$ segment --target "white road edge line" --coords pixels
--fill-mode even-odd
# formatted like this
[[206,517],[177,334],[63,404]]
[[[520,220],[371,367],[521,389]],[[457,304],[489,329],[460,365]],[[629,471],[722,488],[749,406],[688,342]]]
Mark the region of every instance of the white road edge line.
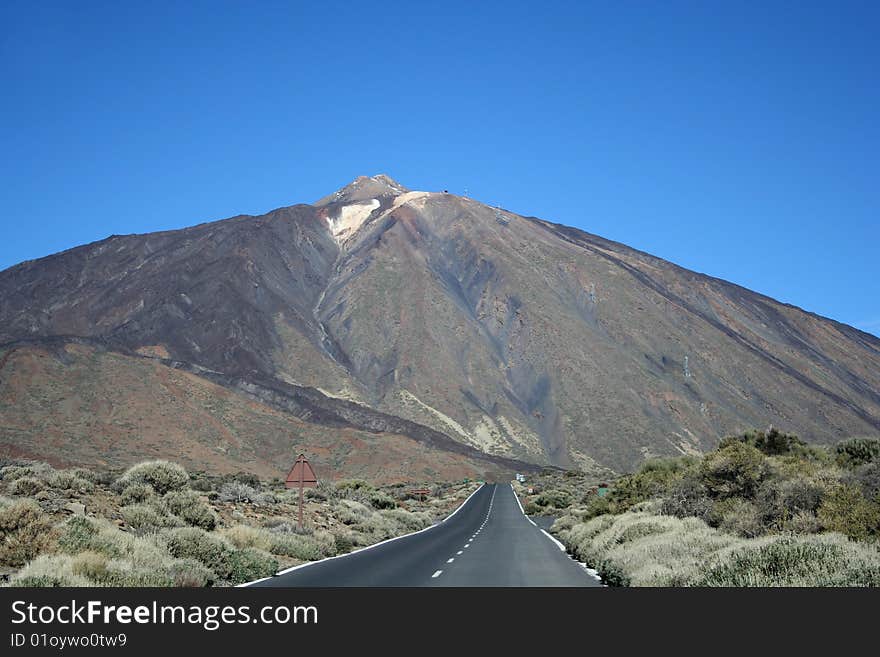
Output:
[[[539,528],[541,532],[555,544],[562,552],[567,552],[565,546],[557,539],[545,530],[541,528]],[[525,514],[516,492],[511,484],[511,490],[523,514],[536,528],[538,526]],[[584,569],[587,573],[587,574],[601,582],[601,579],[596,572],[591,569],[585,567]]]
[[532,525],[537,527],[536,523],[530,518],[525,513],[521,503],[516,492],[513,487],[511,483],[511,489],[523,515]]
[[561,551],[565,552],[566,550],[565,546],[557,539],[545,530],[541,529],[540,531],[552,541],[554,542]]
[[448,558],[447,563],[451,563],[454,562],[454,557],[449,559]]
[[418,531],[385,540],[344,554],[309,562],[288,568],[279,572],[272,576],[262,578],[241,584],[236,585],[236,588],[246,587],[291,572],[328,561],[344,558],[360,552],[367,551],[385,544],[389,543],[434,529],[447,521],[462,509],[471,499],[476,494],[486,485],[483,482],[465,501],[448,516],[440,522]]
[[443,571],[441,570],[437,570],[432,576],[432,578],[436,578],[440,576],[441,575]]

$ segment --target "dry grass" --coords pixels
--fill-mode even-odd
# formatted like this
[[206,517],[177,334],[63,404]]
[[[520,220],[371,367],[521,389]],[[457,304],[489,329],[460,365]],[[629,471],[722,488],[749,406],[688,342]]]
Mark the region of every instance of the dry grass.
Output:
[[880,553],[875,546],[853,542],[838,534],[811,536],[780,535],[746,539],[714,529],[697,518],[680,518],[636,511],[617,515],[604,515],[582,523],[572,516],[557,522],[553,529],[577,558],[596,570],[609,585],[638,586],[880,586]]

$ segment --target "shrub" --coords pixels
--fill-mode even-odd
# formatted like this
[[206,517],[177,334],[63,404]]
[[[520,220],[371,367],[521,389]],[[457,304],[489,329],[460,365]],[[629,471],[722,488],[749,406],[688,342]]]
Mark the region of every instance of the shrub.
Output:
[[85,551],[76,555],[71,561],[71,569],[74,574],[82,576],[96,583],[106,583],[110,581],[111,577],[111,572],[108,566],[108,558],[103,554],[92,551]]
[[219,500],[226,502],[234,502],[238,503],[247,502],[252,502],[257,498],[258,492],[252,487],[243,483],[234,481],[223,484],[219,492]]
[[764,522],[778,528],[800,512],[815,514],[821,503],[826,491],[825,486],[813,478],[799,476],[791,479],[765,481],[761,486],[756,496],[756,501]]
[[41,552],[48,549],[56,536],[51,529],[51,522],[38,505],[28,500],[20,500],[0,509],[0,565],[18,567],[33,559]]
[[256,505],[270,505],[278,503],[280,501],[278,496],[271,492],[258,492],[253,501]]
[[72,557],[65,555],[40,555],[12,577],[10,582],[12,586],[23,587],[83,587],[90,586],[91,582],[83,576],[73,572],[72,565]]
[[227,574],[223,566],[229,554],[233,549],[229,542],[195,527],[189,527],[171,530],[166,537],[168,550],[172,556],[181,559],[193,559],[209,568],[218,567],[215,572],[223,578]]
[[185,469],[180,465],[166,461],[156,460],[137,464],[128,469],[119,480],[120,485],[127,486],[134,483],[149,484],[158,494],[163,495],[168,492],[186,487],[189,481],[189,477]]
[[319,488],[310,488],[305,491],[305,497],[307,500],[320,501],[326,501],[328,498],[326,494]]
[[35,473],[34,469],[26,466],[8,465],[0,469],[0,480],[11,482],[19,478],[26,476],[33,476]]
[[353,550],[355,546],[355,538],[351,532],[339,532],[334,535],[334,546],[337,554],[345,554]]
[[835,489],[828,495],[819,508],[817,515],[819,521],[826,530],[840,533],[855,540],[865,540],[877,537],[880,532],[880,504],[867,500],[859,488],[851,485],[841,485]]
[[259,489],[261,485],[259,478],[255,474],[244,472],[239,472],[233,475],[233,481],[244,484],[255,489]]
[[843,467],[854,468],[869,463],[880,460],[880,440],[867,438],[854,438],[839,443],[835,446],[834,451],[837,463]]
[[155,496],[155,492],[151,485],[141,483],[127,485],[122,491],[120,495],[120,500],[123,505],[130,505],[144,502]]
[[741,442],[734,442],[705,456],[700,464],[699,470],[702,482],[711,498],[741,497],[752,498],[769,471],[764,455],[756,448]]
[[393,498],[383,491],[376,490],[370,492],[367,499],[372,507],[376,509],[394,509],[397,505],[396,501]]
[[[581,519],[585,520],[607,514],[612,513],[616,510],[611,499],[607,496],[600,497],[591,493],[586,495],[582,498],[582,502],[585,506],[582,511],[582,515]],[[526,510],[527,515],[538,511],[531,512]]]
[[851,472],[845,477],[845,481],[859,487],[862,491],[864,496],[868,499],[880,502],[880,459],[873,462],[861,465]]
[[350,479],[348,480],[341,480],[335,483],[335,489],[341,493],[352,491],[364,490],[371,491],[375,488],[363,479]]
[[240,550],[235,550],[227,555],[225,576],[233,584],[243,583],[260,578],[274,575],[278,569],[278,561],[264,551],[252,548],[247,548]]
[[196,560],[190,559],[176,559],[168,567],[166,572],[174,587],[201,587],[213,585],[217,578],[217,576],[212,570]]
[[82,493],[91,493],[94,489],[94,483],[89,479],[78,476],[75,472],[69,471],[57,471],[48,478],[48,482],[50,487],[62,490],[67,490]]
[[100,483],[101,475],[98,474],[86,468],[75,468],[69,471],[74,477],[86,480],[94,484]]
[[194,490],[202,492],[209,492],[213,490],[212,484],[210,480],[204,477],[199,477],[191,479],[190,487]]
[[709,524],[727,533],[747,538],[757,537],[765,532],[763,527],[761,513],[756,505],[750,501],[739,498],[729,498],[717,502],[711,510]]
[[169,511],[180,518],[187,524],[207,530],[213,530],[217,524],[218,518],[214,512],[201,498],[195,491],[189,490],[168,492],[163,498],[163,502]]
[[833,534],[806,537],[778,536],[749,541],[718,554],[691,583],[697,586],[812,586],[880,586],[880,554],[872,547],[852,543],[842,536]]
[[10,487],[10,492],[15,495],[28,496],[32,496],[45,488],[44,484],[41,480],[31,476],[21,476],[21,477],[14,479]]
[[364,505],[359,502],[342,498],[334,507],[335,514],[339,521],[347,525],[358,523],[370,517],[372,512]]
[[675,516],[680,518],[693,517],[707,520],[713,505],[706,487],[696,476],[686,476],[674,484],[663,499],[661,510],[663,514]]
[[774,428],[770,428],[766,433],[762,431],[750,431],[738,436],[728,437],[720,441],[719,450],[737,443],[745,444],[755,448],[767,456],[779,456],[789,454],[804,454],[808,448],[807,444],[794,434],[788,434],[781,432]]
[[549,490],[541,493],[533,500],[534,504],[540,507],[550,507],[558,509],[564,509],[569,507],[571,503],[571,497],[568,492],[561,490]]
[[62,525],[61,532],[59,539],[59,545],[62,550],[69,553],[74,554],[90,549],[92,549],[99,532],[98,528],[94,522],[82,516],[74,516],[68,520]]
[[614,516],[606,515],[573,526],[571,530],[559,533],[562,539],[578,558],[597,570],[605,583],[611,585],[656,586],[682,586],[697,573],[707,558],[716,552],[740,540],[720,533],[695,518],[682,519],[639,512],[631,512]]
[[271,551],[275,536],[268,530],[246,525],[237,525],[232,527],[221,529],[220,534],[238,548],[253,547],[267,551]]
[[399,528],[398,533],[411,533],[431,526],[433,522],[429,514],[422,512],[412,512],[402,509],[381,510],[380,515],[385,518],[395,523]]
[[120,510],[122,516],[127,525],[140,534],[155,532],[163,528],[179,526],[179,522],[175,518],[167,516],[161,513],[154,507],[146,504],[136,504],[123,507]]

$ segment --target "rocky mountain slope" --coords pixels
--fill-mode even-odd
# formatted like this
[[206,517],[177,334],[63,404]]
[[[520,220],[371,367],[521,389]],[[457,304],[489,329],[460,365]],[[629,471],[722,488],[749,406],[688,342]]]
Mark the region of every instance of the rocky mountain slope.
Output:
[[[70,374],[63,347],[45,348],[46,339],[69,343],[84,339],[119,372],[160,365],[217,389],[207,397],[227,395],[268,406],[312,427],[333,427],[323,414],[284,406],[305,391],[325,409],[361,409],[372,416],[342,423],[351,429],[418,440],[429,452],[473,461],[481,453],[567,467],[627,469],[645,456],[706,450],[725,434],[771,423],[815,443],[880,433],[880,340],[865,333],[587,233],[445,193],[410,191],[386,176],[363,177],[316,203],[146,235],[117,236],[0,271],[0,442],[38,452],[46,431],[72,437],[70,422],[54,412],[66,403],[64,394],[26,411],[13,400],[23,384],[14,353],[43,349],[57,369],[30,381],[36,396]],[[223,446],[249,433],[250,419],[230,435],[200,438]],[[87,407],[94,422],[120,412],[119,405]],[[129,442],[149,431],[132,418]],[[185,431],[156,450],[170,449],[193,434]],[[132,394],[141,402],[154,396],[152,384]],[[90,373],[70,378],[74,387]]]

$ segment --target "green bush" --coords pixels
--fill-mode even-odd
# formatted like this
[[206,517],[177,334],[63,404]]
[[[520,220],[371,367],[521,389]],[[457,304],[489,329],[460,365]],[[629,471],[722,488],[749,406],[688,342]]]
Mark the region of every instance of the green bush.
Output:
[[696,518],[681,519],[669,516],[659,516],[643,512],[628,512],[620,515],[606,515],[573,525],[571,529],[559,533],[561,539],[579,560],[596,569],[606,584],[640,586],[683,586],[699,571],[701,566],[709,556],[739,540],[710,528]]
[[725,586],[729,587],[764,586],[824,587],[831,586],[880,586],[880,554],[873,548],[853,543],[838,534],[802,537],[782,536],[767,537],[744,543],[718,554],[691,583],[696,586]]
[[110,582],[111,574],[108,564],[109,561],[106,555],[91,551],[85,551],[76,555],[71,562],[71,569],[74,574],[82,576],[96,583]]
[[258,477],[251,473],[243,472],[239,472],[233,475],[233,481],[241,483],[251,487],[258,490],[261,486],[261,483]]
[[709,524],[727,533],[747,538],[754,538],[765,533],[761,513],[756,504],[741,498],[729,498],[724,500],[720,500],[714,504],[709,514]]
[[45,488],[44,482],[34,477],[28,476],[22,476],[15,479],[10,486],[10,492],[15,495],[28,496],[32,496]]
[[688,475],[673,484],[663,498],[661,509],[663,514],[675,516],[680,518],[696,517],[707,521],[713,506],[713,502],[709,496],[708,490],[697,475]]
[[868,499],[880,502],[880,460],[864,464],[847,473],[845,481],[859,487],[862,491],[864,496]]
[[36,473],[34,469],[28,466],[8,465],[0,469],[0,480],[11,482],[22,477],[29,476],[34,476]]
[[542,513],[542,508],[532,501],[527,501],[523,508],[524,513],[527,515],[534,515]]
[[341,480],[335,483],[335,487],[336,491],[342,493],[353,491],[361,491],[363,490],[370,491],[374,490],[374,487],[364,480],[360,479],[351,479],[347,480]]
[[120,495],[120,500],[123,505],[128,505],[142,503],[155,496],[155,492],[151,485],[140,483],[135,483],[127,486],[123,489]]
[[367,499],[372,507],[376,509],[394,509],[397,505],[396,501],[393,498],[383,491],[376,490],[370,492]]
[[835,446],[834,451],[837,463],[843,467],[850,468],[854,468],[862,465],[880,460],[880,439],[860,438],[854,438],[839,443]]
[[851,485],[841,485],[832,491],[824,500],[818,510],[817,516],[820,523],[826,530],[843,534],[851,539],[860,540],[876,539],[880,533],[880,504],[866,499],[859,488]]
[[250,502],[254,502],[258,496],[256,489],[244,483],[235,481],[224,483],[221,487],[219,493],[219,500],[226,502],[233,502],[237,503]]
[[332,507],[338,520],[344,524],[349,525],[355,524],[363,521],[372,515],[372,511],[362,503],[346,499],[342,499]]
[[[61,534],[58,541],[60,548],[64,551],[70,554],[76,554],[88,550],[94,550],[96,544],[99,532],[98,528],[94,522],[82,516],[73,516],[64,523],[61,528]],[[106,550],[99,550],[106,553]]]
[[278,571],[279,564],[275,558],[263,551],[253,548],[246,548],[230,552],[227,556],[225,563],[226,569],[225,576],[232,584],[238,584],[273,575]]
[[397,534],[410,533],[424,529],[432,525],[433,521],[427,513],[417,512],[412,512],[402,509],[389,509],[380,511],[380,515],[396,524],[398,528]]
[[772,528],[780,528],[796,515],[803,512],[815,515],[826,492],[824,484],[814,478],[798,476],[790,479],[773,479],[765,481],[761,486],[756,496],[756,502],[761,514],[764,524]]
[[536,496],[533,501],[535,505],[543,508],[548,507],[559,509],[564,509],[569,507],[571,503],[571,497],[568,492],[561,490],[547,490]]
[[185,468],[177,464],[161,460],[142,462],[128,469],[118,481],[124,487],[134,483],[149,484],[158,494],[163,495],[168,492],[185,488],[190,480]]
[[206,504],[196,492],[191,490],[183,490],[179,491],[171,491],[163,496],[163,502],[169,511],[183,520],[186,524],[207,530],[211,530],[216,527],[218,520],[217,516],[210,506]]
[[727,437],[720,442],[719,449],[723,449],[734,444],[741,443],[754,447],[765,455],[774,456],[779,456],[791,454],[803,454],[807,452],[808,448],[807,444],[796,435],[783,433],[774,428],[770,428],[767,432],[759,431],[750,431],[738,436]]
[[351,532],[339,532],[334,535],[334,546],[337,554],[345,554],[352,551],[355,546],[355,538]]
[[327,501],[328,497],[327,497],[326,493],[318,488],[310,488],[305,491],[304,495],[307,500],[320,501]]
[[753,446],[740,442],[733,442],[705,456],[699,466],[700,477],[710,497],[723,499],[730,497],[738,497],[753,498],[759,486],[769,474],[769,468],[764,455]]
[[29,500],[20,500],[0,509],[0,565],[18,567],[35,558],[38,554],[51,546],[55,537],[50,520],[43,512],[38,505]]
[[79,493],[88,493],[93,492],[95,487],[93,482],[89,479],[78,476],[75,472],[69,471],[57,471],[48,478],[48,483],[50,487],[57,489],[71,491]]
[[174,518],[161,513],[155,507],[145,504],[136,504],[123,507],[120,510],[122,516],[125,523],[133,529],[136,533],[141,534],[152,533],[164,528],[179,526],[180,523]]
[[90,581],[86,578],[73,572],[72,567],[72,557],[65,555],[40,555],[28,564],[11,578],[10,585],[18,587],[86,587],[91,585]]
[[[225,563],[229,553],[233,550],[232,546],[225,540],[194,527],[188,527],[171,530],[166,537],[168,550],[172,556],[181,559],[194,559],[210,569]],[[223,578],[226,574],[225,569],[221,567],[214,571]]]
[[200,587],[211,586],[217,581],[217,576],[212,570],[196,560],[190,559],[175,559],[168,567],[166,572],[174,587]]

